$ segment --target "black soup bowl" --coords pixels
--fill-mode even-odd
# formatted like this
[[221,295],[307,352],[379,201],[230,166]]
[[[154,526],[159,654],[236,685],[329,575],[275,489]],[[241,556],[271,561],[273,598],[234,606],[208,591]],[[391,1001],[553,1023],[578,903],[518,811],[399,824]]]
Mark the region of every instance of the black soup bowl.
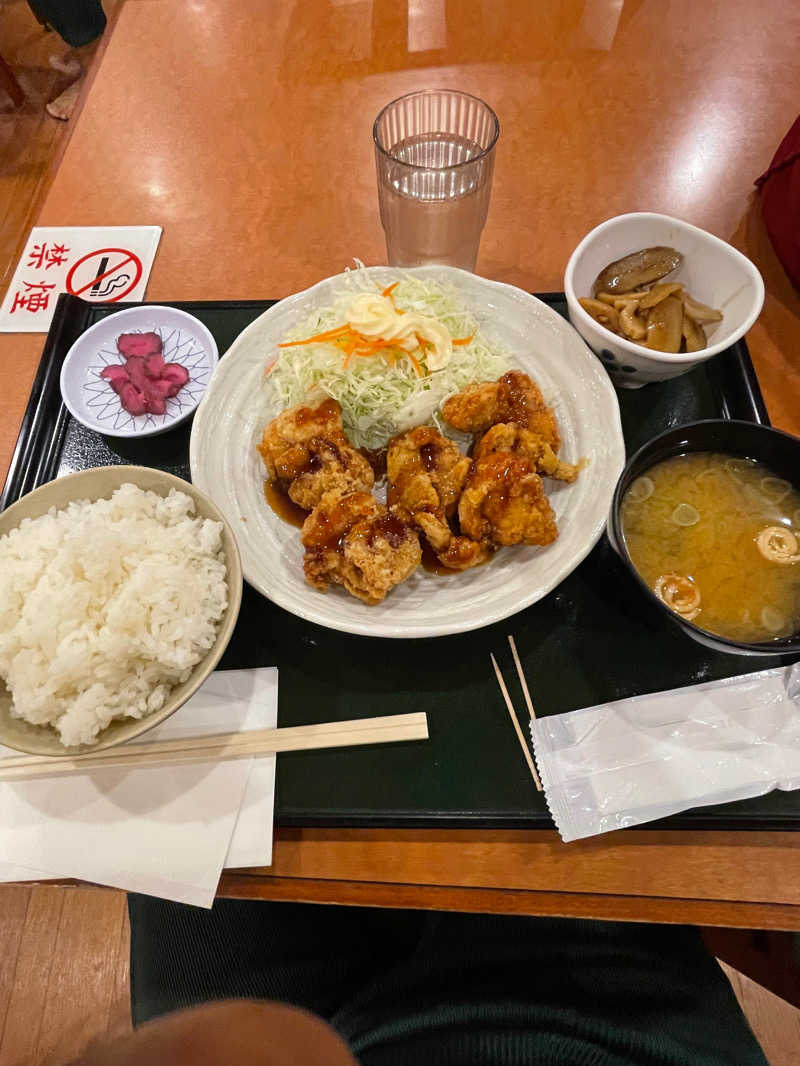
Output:
[[800,654],[800,630],[788,636],[757,643],[740,642],[711,633],[683,618],[661,601],[640,575],[632,562],[622,529],[621,508],[623,497],[632,482],[662,460],[693,452],[713,452],[757,460],[771,469],[774,474],[790,482],[796,490],[800,490],[800,438],[761,424],[732,420],[705,420],[673,428],[648,442],[636,452],[628,462],[618,482],[612,502],[607,531],[610,542],[643,592],[669,620],[698,642],[717,651],[741,655],[767,656]]

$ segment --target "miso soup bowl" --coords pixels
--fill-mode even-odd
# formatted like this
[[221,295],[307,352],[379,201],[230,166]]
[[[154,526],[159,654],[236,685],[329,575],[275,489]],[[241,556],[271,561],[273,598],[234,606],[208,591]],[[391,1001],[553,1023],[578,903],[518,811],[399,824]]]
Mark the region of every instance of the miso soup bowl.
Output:
[[748,458],[760,461],[800,491],[800,438],[767,426],[749,422],[730,420],[706,420],[673,428],[650,441],[637,451],[627,464],[619,480],[613,497],[607,530],[610,543],[625,564],[634,582],[638,584],[644,594],[668,622],[681,628],[688,636],[713,650],[740,655],[769,656],[788,656],[800,654],[800,630],[789,636],[758,643],[739,642],[709,632],[683,618],[661,601],[640,575],[632,562],[622,527],[621,512],[623,498],[631,483],[658,463],[669,458],[694,452],[721,452],[736,458]]
[[[754,264],[731,245],[710,233],[677,218],[649,212],[636,212],[613,217],[589,232],[571,255],[565,272],[564,287],[570,321],[593,351],[600,356],[616,387],[637,388],[648,383],[667,380],[685,373],[730,347],[748,331],[760,313],[764,299],[764,282]],[[640,249],[658,245],[672,246],[683,254],[683,263],[664,280],[681,282],[694,298],[723,312],[723,320],[706,326],[708,344],[704,350],[691,353],[666,353],[649,349],[607,329],[590,316],[578,302],[581,297],[592,297],[594,282],[604,266]]]

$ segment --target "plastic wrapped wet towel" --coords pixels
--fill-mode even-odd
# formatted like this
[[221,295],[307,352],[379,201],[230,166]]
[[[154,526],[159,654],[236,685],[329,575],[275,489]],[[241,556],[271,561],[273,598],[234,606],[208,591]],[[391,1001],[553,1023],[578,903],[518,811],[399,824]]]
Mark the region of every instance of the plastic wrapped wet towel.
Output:
[[687,809],[763,795],[775,789],[792,790],[800,787],[800,663],[791,666],[622,700],[536,720],[530,724],[535,755],[548,805],[559,833],[565,842],[655,820]]

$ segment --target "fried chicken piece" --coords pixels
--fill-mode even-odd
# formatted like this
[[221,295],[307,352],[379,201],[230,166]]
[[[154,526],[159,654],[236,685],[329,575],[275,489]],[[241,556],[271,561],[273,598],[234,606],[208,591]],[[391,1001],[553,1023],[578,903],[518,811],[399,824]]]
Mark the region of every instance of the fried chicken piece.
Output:
[[306,519],[301,530],[301,541],[306,549],[304,568],[308,582],[322,591],[326,590],[329,583],[340,583],[339,574],[343,558],[343,540],[350,529],[359,521],[380,515],[381,507],[371,494],[364,492],[351,493],[343,495],[336,492],[331,492],[324,495]]
[[465,570],[482,564],[490,558],[494,550],[488,542],[476,541],[466,536],[456,535],[440,513],[419,512],[413,516],[413,520],[422,531],[438,559],[446,568],[454,570]]
[[462,454],[454,442],[444,437],[434,426],[420,426],[400,434],[390,441],[387,456],[387,475],[389,482],[389,502],[400,505],[411,513],[423,507],[441,507],[447,516],[453,513],[470,467],[470,459]]
[[370,463],[354,448],[345,441],[336,441],[326,438],[313,438],[308,443],[308,460],[305,466],[289,484],[288,496],[300,507],[309,510],[316,506],[324,494],[335,491],[341,494],[366,491],[372,488],[374,476]]
[[378,516],[362,520],[352,527],[344,539],[344,560],[343,583],[348,591],[370,605],[380,603],[391,589],[405,580],[415,571],[421,560],[421,548],[417,531],[396,512],[390,510]]
[[553,512],[544,491],[541,479],[527,459],[509,452],[496,451],[475,462],[460,500],[458,512],[462,531],[474,540],[487,541],[497,547],[522,543],[533,545],[548,545],[557,538],[558,532]]
[[326,492],[335,491],[342,493],[371,490],[374,480],[372,468],[363,455],[350,445],[342,429],[341,408],[337,401],[329,398],[316,408],[301,406],[284,411],[267,425],[258,449],[263,458],[269,479],[277,483],[298,506],[310,511]]
[[510,452],[528,459],[532,467],[537,473],[570,483],[575,481],[582,467],[582,462],[574,465],[560,460],[546,440],[525,427],[513,422],[495,424],[480,438],[473,453],[473,460],[478,461],[494,452],[501,451]]
[[292,481],[308,459],[307,446],[313,438],[325,438],[337,441],[344,437],[340,405],[334,399],[328,399],[316,407],[302,405],[285,410],[266,426],[261,442],[257,447],[263,459],[270,480]]
[[391,589],[404,580],[415,570],[421,559],[421,551],[417,532],[404,517],[381,506],[369,493],[359,492],[344,494],[329,492],[324,495],[304,523],[301,538],[306,550],[304,566],[307,581],[322,592],[331,584],[341,584],[353,595],[372,605],[380,603]]
[[447,518],[454,513],[464,483],[471,466],[471,460],[462,454],[455,443],[447,439],[435,427],[423,426],[401,433],[390,442],[387,456],[388,500],[406,515],[421,529],[440,561],[448,568],[461,570],[486,562],[491,552],[490,547],[453,534]]
[[467,432],[480,433],[497,423],[513,422],[525,427],[544,439],[555,453],[560,449],[560,436],[554,411],[545,403],[538,387],[529,376],[519,371],[510,371],[495,382],[487,382],[468,386],[460,392],[448,398],[442,405],[442,414],[446,421],[455,428]]

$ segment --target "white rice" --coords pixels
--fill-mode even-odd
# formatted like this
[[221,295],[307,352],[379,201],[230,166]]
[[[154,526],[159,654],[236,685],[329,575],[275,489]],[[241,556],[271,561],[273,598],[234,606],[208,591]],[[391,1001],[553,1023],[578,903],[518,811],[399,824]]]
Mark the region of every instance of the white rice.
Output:
[[195,517],[192,497],[173,489],[167,498],[125,483],[108,500],[71,502],[65,509],[22,522],[18,528],[0,538],[0,675],[13,697],[12,714],[31,723],[55,726],[65,746],[91,743],[113,718],[140,718],[161,708],[173,687],[185,680],[211,647],[227,605],[226,567],[222,550],[222,523]]

